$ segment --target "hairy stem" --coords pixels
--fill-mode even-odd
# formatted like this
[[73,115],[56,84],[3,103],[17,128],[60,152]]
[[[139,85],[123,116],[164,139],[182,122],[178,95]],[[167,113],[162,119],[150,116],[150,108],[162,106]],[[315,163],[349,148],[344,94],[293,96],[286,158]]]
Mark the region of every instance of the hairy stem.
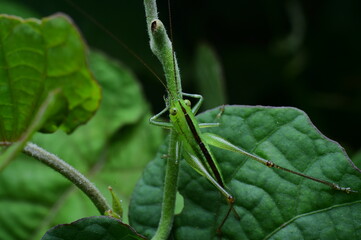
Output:
[[112,208],[110,206],[100,191],[96,188],[94,184],[89,181],[86,177],[70,165],[55,155],[50,153],[36,145],[32,143],[28,143],[24,149],[23,152],[28,155],[37,159],[61,174],[75,185],[87,195],[102,215],[108,210]]
[[165,28],[163,24],[157,17],[157,10],[155,0],[144,0],[148,32],[150,40],[150,46],[153,54],[157,56],[163,67],[167,83],[166,87],[168,92],[174,95],[169,97],[175,97],[182,98],[181,80],[178,67],[176,58],[173,50],[173,46],[166,32]]
[[[167,34],[163,24],[158,18],[157,13],[156,0],[144,0],[144,3],[146,15],[147,27],[150,40],[150,46],[152,51],[157,57],[162,64],[167,82],[167,86],[166,87],[169,94],[169,99],[174,98],[181,98],[182,91],[181,88],[179,71],[174,53],[172,44]],[[174,216],[176,197],[178,182],[178,178],[180,154],[180,144],[177,140],[177,136],[175,132],[171,130],[169,141],[169,146],[166,170],[163,196],[161,217],[157,231],[152,240],[166,240],[172,228]]]
[[170,135],[168,155],[166,169],[165,177],[161,216],[157,231],[152,240],[166,240],[172,228],[174,216],[175,208],[176,197],[178,182],[179,163],[180,157],[180,148],[178,140],[177,142],[177,137],[174,131],[171,131]]

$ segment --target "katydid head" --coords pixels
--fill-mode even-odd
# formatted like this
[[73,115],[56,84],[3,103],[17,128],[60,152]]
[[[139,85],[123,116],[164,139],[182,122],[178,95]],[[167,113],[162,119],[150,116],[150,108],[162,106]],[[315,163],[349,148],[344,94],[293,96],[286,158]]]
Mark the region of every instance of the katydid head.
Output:
[[169,107],[169,116],[171,120],[172,121],[176,120],[174,119],[180,117],[180,113],[182,115],[190,114],[192,112],[191,108],[191,104],[190,100],[186,99],[185,100],[181,99],[179,99],[175,101],[171,101],[171,105]]

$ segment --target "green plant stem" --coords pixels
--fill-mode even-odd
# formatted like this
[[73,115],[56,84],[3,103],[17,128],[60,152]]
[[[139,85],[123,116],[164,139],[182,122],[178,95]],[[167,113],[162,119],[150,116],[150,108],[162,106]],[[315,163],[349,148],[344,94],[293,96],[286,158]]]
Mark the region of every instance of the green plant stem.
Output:
[[163,67],[163,68],[167,82],[167,87],[168,92],[177,92],[178,96],[170,96],[170,97],[182,98],[181,80],[178,66],[175,54],[173,50],[173,46],[166,32],[165,28],[163,24],[157,17],[157,10],[155,0],[144,0],[147,24],[148,33],[150,38],[150,46],[153,54],[157,56]]
[[167,159],[164,187],[161,216],[157,231],[152,240],[166,240],[172,228],[174,216],[177,190],[178,184],[179,161],[180,159],[180,148],[175,131],[171,131],[169,139],[169,147]]
[[94,184],[90,182],[87,178],[73,167],[55,155],[50,153],[36,145],[32,143],[28,143],[24,149],[23,152],[28,155],[37,159],[46,165],[50,167],[61,174],[75,185],[87,195],[102,215],[111,208],[105,198],[101,193],[95,186]]
[[[156,1],[154,0],[144,0],[146,16],[147,27],[150,40],[150,46],[152,51],[157,57],[162,64],[167,82],[167,87],[168,92],[177,92],[177,94],[181,95],[182,91],[181,88],[179,71],[174,53],[172,44],[161,21],[158,19]],[[180,144],[177,140],[177,134],[171,129],[169,140],[169,147],[168,154],[165,177],[161,216],[157,231],[152,240],[166,240],[172,228],[174,216],[176,197],[178,182],[179,163],[180,157]],[[169,96],[170,99],[176,97],[180,98],[181,96]]]

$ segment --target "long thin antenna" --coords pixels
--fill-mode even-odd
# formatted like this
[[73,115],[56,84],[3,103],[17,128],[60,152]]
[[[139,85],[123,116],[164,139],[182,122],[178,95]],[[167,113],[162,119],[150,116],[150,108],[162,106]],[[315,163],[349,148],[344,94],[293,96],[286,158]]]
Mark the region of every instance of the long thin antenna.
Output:
[[162,85],[166,87],[165,83],[164,82],[155,72],[138,54],[131,49],[121,40],[110,31],[103,25],[100,23],[89,14],[71,0],[65,0],[67,3],[73,7],[92,22],[94,24],[107,34],[115,41],[119,44],[135,58],[152,74],[162,83]]

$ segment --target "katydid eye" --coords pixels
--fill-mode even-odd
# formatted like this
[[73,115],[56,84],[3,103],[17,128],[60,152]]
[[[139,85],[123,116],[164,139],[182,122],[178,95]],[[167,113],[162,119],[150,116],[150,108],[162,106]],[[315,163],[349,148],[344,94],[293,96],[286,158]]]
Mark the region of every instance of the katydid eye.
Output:
[[170,110],[170,114],[174,116],[175,115],[177,114],[177,109],[175,108],[171,108]]
[[186,103],[185,104],[189,107],[191,106],[191,102],[187,99],[183,101]]

